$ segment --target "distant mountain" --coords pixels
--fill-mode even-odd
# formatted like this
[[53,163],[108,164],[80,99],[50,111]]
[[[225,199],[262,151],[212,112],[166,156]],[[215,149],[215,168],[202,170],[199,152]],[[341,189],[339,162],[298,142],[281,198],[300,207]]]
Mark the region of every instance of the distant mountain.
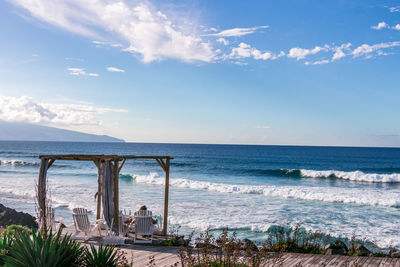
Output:
[[33,124],[16,122],[6,122],[0,120],[0,140],[19,141],[60,141],[83,142],[125,142],[124,140],[112,137],[105,135],[97,135],[68,130],[51,127],[37,125]]

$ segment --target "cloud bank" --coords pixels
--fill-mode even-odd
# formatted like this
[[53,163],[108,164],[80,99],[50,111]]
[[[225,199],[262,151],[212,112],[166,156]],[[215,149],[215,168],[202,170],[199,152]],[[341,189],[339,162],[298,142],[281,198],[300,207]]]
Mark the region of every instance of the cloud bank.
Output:
[[[173,59],[188,62],[226,62],[241,65],[249,64],[244,60],[275,60],[279,58],[293,59],[308,65],[320,65],[334,62],[347,56],[369,58],[393,54],[393,48],[398,46],[396,41],[371,44],[361,44],[352,49],[352,44],[348,42],[337,44],[332,43],[310,47],[293,46],[288,48],[271,51],[267,49],[260,49],[249,43],[238,39],[270,27],[266,25],[250,27],[236,27],[219,31],[217,28],[197,25],[189,18],[185,19],[181,14],[165,13],[156,8],[150,1],[140,0],[120,0],[116,1],[108,0],[90,0],[86,1],[76,0],[10,0],[15,5],[27,11],[32,16],[40,20],[68,31],[88,37],[96,47],[111,47],[125,51],[137,56],[145,63],[162,60]],[[82,68],[71,67],[67,69],[71,75],[98,77],[98,73],[88,73]],[[376,30],[389,29],[400,30],[400,24],[392,26],[383,21],[371,27]],[[107,67],[108,72],[124,72],[124,70],[113,67]],[[398,12],[398,7],[391,7],[390,12]]]
[[211,34],[209,34],[209,36],[228,37],[240,37],[245,35],[252,34],[256,31],[260,29],[265,29],[270,27],[265,25],[264,26],[260,26],[248,28],[236,28],[224,30],[220,32]]
[[[108,37],[110,34],[117,37],[128,45],[125,51],[141,56],[142,61],[147,63],[152,61],[171,58],[186,61],[201,61],[208,62],[212,60],[214,56],[214,52],[209,42],[205,41],[197,34],[185,29],[185,24],[177,25],[165,14],[154,8],[147,2],[132,4],[133,2],[97,0],[84,1],[74,0],[59,0],[55,1],[51,0],[10,0],[16,5],[26,10],[33,16],[41,20],[53,25],[69,31],[75,33],[95,39],[103,39],[104,36]],[[98,44],[104,44],[98,41]]]
[[99,116],[107,112],[126,112],[126,110],[100,107],[86,104],[87,105],[79,104],[59,104],[37,103],[31,97],[23,96],[18,98],[5,96],[0,95],[0,120],[12,122],[24,122],[49,125],[62,125],[66,126],[89,125],[101,125],[102,122]]
[[115,67],[107,67],[107,71],[112,72],[121,72],[122,73],[126,71]]

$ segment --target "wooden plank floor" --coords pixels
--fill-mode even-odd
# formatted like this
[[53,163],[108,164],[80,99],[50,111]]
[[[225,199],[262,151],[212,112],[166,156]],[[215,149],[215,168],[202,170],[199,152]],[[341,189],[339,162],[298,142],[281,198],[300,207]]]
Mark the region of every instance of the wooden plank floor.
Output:
[[[293,266],[300,267],[313,267],[326,266],[345,267],[368,266],[380,267],[391,266],[400,266],[400,259],[369,257],[355,257],[335,255],[317,255],[293,253],[286,253],[272,259],[264,266],[276,266],[289,267]],[[181,266],[180,260],[178,256],[178,248],[136,245],[132,245],[128,248],[122,249],[128,254],[129,258],[133,257],[133,262],[134,266],[147,266],[151,257],[154,257],[155,266],[166,267],[177,265],[175,266]]]
[[[366,257],[355,257],[335,255],[320,255],[293,253],[284,253],[278,256],[275,255],[265,266],[275,266],[290,267],[294,266],[299,267],[314,267],[324,266],[347,267],[356,267],[360,266],[373,267],[380,267],[395,266],[400,267],[400,259],[390,258]],[[126,254],[127,260],[132,261],[134,266],[148,266],[151,257],[154,257],[154,262],[155,266],[166,267],[175,266],[181,266],[180,260],[178,254],[179,248],[173,247],[167,247],[147,245],[133,245],[131,244],[120,247]],[[72,233],[72,229],[65,229],[65,232]],[[83,238],[80,234],[78,237]],[[95,242],[91,244],[97,244]]]

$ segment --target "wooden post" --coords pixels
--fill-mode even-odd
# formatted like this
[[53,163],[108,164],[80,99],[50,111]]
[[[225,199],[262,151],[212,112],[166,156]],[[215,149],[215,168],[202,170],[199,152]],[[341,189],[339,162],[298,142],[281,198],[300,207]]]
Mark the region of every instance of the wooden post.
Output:
[[168,208],[169,190],[169,177],[170,163],[170,159],[168,158],[166,159],[165,178],[165,190],[164,209],[164,214],[163,231],[163,235],[167,235],[167,231],[168,215]]
[[119,161],[120,160],[116,159],[114,161],[114,227],[115,225],[116,229],[119,229],[119,186],[118,188],[119,182]]
[[96,161],[95,162],[95,163],[98,169],[98,183],[97,200],[97,213],[96,217],[98,221],[101,217],[101,208],[102,192],[103,174],[101,173],[102,169],[101,167],[102,163],[104,165],[100,160]]
[[47,195],[46,197],[47,189],[46,181],[47,179],[47,174],[48,164],[49,160],[46,158],[42,158],[40,163],[40,167],[37,187],[37,199],[39,208],[38,211],[39,220],[41,223],[41,231],[43,236],[46,237],[47,235],[47,218],[46,220],[47,214],[47,209],[46,205]]

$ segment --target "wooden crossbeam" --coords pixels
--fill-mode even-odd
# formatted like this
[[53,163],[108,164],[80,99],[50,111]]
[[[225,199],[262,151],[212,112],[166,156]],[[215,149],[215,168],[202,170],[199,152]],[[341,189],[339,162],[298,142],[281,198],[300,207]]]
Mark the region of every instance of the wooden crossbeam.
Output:
[[156,160],[160,166],[161,166],[164,171],[165,173],[166,171],[166,165],[162,159],[158,159],[158,157]]
[[57,154],[55,155],[40,155],[39,158],[55,159],[60,160],[84,160],[88,161],[99,160],[118,160],[120,161],[124,159],[173,159],[173,157],[168,156],[146,155],[115,155],[93,154]]
[[48,170],[55,161],[55,159],[51,159],[48,164],[47,168]]
[[119,167],[118,168],[118,172],[120,172],[126,160],[127,159],[123,159]]

